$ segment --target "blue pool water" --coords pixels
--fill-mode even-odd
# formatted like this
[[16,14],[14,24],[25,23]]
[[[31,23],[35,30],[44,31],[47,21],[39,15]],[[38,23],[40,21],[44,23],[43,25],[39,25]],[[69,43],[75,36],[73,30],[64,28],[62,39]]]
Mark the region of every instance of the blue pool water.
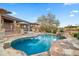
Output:
[[58,37],[48,34],[42,34],[44,35],[40,35],[35,37],[31,37],[21,38],[12,42],[11,45],[12,47],[18,50],[24,51],[27,55],[30,55],[39,53],[44,52],[49,50],[51,46],[51,42],[58,39],[56,38]]

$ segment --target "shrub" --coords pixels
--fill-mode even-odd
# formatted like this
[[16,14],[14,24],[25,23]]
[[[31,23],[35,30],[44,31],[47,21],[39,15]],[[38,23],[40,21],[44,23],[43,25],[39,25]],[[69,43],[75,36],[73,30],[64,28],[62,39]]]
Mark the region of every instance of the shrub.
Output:
[[8,43],[4,43],[3,48],[6,49],[10,47],[10,44]]
[[59,39],[67,39],[63,36],[60,36]]
[[66,37],[61,35],[57,35],[58,39],[66,39]]
[[62,30],[61,28],[60,32],[64,32],[63,28]]
[[79,32],[77,33],[75,33],[74,36],[75,37],[78,39],[79,39]]
[[76,34],[75,32],[74,37],[77,37],[77,33]]
[[56,34],[57,33],[57,29],[53,30],[53,33]]

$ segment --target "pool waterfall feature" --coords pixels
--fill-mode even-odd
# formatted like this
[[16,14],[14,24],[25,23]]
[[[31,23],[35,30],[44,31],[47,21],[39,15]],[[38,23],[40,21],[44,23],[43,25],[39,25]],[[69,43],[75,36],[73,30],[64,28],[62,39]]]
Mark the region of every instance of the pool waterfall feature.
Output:
[[47,50],[47,53],[50,49],[52,41],[58,40],[57,39],[57,37],[53,35],[49,34],[41,34],[43,35],[39,35],[34,37],[26,37],[18,39],[15,40],[11,42],[11,47],[17,50],[23,51],[24,52],[28,55],[39,54],[37,53],[46,52]]

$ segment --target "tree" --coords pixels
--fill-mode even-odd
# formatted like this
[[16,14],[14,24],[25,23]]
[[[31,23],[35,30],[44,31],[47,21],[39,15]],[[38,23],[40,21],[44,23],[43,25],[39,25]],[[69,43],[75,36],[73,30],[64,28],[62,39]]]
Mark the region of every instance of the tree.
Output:
[[56,19],[55,15],[54,15],[50,13],[46,14],[48,15],[43,15],[39,17],[38,17],[37,21],[40,25],[40,31],[49,32],[54,32],[55,31],[56,33],[57,28],[59,25],[59,20]]

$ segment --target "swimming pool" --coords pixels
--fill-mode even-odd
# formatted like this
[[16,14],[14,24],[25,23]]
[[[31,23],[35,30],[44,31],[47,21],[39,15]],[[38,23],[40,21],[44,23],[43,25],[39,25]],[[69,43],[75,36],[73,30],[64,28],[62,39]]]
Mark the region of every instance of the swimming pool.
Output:
[[31,37],[21,38],[12,42],[11,41],[11,45],[14,49],[23,51],[28,55],[36,54],[39,53],[44,52],[49,50],[51,46],[51,42],[57,40],[57,37],[53,35],[49,34],[42,34],[44,35],[40,35],[35,37]]

